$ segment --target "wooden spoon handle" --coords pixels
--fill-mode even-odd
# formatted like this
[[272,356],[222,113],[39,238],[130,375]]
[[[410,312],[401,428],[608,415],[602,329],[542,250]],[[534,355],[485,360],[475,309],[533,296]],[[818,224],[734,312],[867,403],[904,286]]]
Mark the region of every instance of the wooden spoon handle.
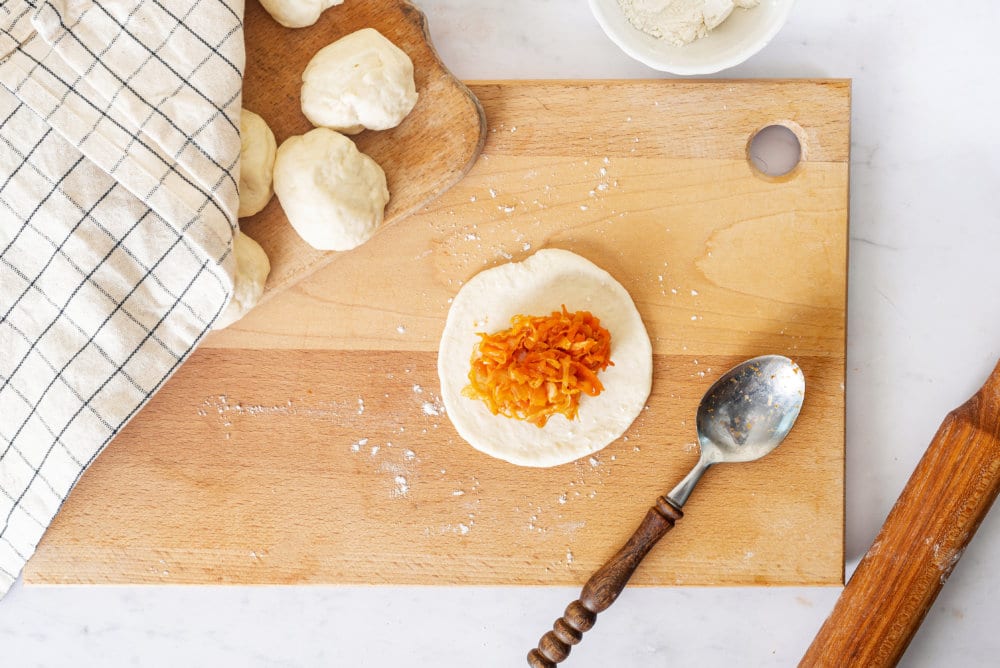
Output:
[[580,598],[567,607],[563,617],[556,620],[551,631],[542,636],[536,649],[532,649],[527,656],[528,664],[534,668],[553,668],[568,656],[572,646],[580,642],[583,633],[593,627],[597,614],[607,609],[619,596],[639,564],[659,539],[665,535],[684,514],[661,496],[649,511],[640,525],[621,549],[593,574],[583,587]]
[[1000,364],[984,386],[971,400],[947,416],[881,529],[799,666],[875,667],[895,666],[1000,490]]

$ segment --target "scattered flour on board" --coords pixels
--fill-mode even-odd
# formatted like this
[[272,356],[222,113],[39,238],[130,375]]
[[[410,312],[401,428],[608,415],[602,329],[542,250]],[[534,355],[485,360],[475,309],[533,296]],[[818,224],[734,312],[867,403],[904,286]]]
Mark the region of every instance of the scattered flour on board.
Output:
[[[394,462],[383,458],[378,465],[378,472],[387,475],[391,484],[389,492],[390,498],[398,498],[407,496],[411,488],[411,477],[414,472],[406,464]],[[386,446],[392,446],[387,443]]]
[[339,402],[331,401],[313,401],[304,405],[298,405],[291,399],[274,405],[250,404],[239,401],[233,401],[226,395],[214,395],[203,400],[196,410],[198,416],[202,417],[215,416],[226,430],[225,439],[230,441],[232,434],[228,431],[233,427],[235,418],[247,417],[251,418],[281,416],[293,417],[302,416],[332,418],[339,418],[341,414],[337,407]]
[[445,407],[439,398],[435,397],[432,401],[423,402],[422,407],[423,413],[428,416],[437,417],[443,415],[445,412]]
[[404,496],[409,492],[409,488],[406,477],[401,475],[396,475],[394,481],[396,486],[394,492],[393,496]]
[[[468,523],[462,522],[455,524],[444,524],[438,526],[437,531],[441,534],[457,534],[463,536],[468,535],[475,523],[472,515],[471,514]],[[431,535],[431,528],[427,527],[424,531],[425,535]]]

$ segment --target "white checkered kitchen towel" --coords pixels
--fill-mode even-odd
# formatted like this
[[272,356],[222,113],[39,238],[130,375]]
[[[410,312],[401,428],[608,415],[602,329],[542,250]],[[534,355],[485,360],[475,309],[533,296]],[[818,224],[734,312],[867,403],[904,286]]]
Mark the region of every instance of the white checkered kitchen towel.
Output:
[[239,115],[244,57],[241,0],[0,0],[0,596],[9,589],[63,502],[88,465],[190,353],[226,304],[233,285],[232,235],[238,206]]

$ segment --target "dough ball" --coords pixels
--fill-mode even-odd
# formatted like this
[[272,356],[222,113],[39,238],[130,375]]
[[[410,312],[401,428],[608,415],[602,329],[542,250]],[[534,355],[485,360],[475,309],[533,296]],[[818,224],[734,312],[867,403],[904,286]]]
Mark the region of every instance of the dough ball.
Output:
[[412,62],[406,54],[376,30],[367,28],[348,35],[320,50],[311,60],[304,71],[301,101],[303,113],[314,125],[333,129],[346,134],[356,134],[364,129],[381,130],[396,127],[409,113],[417,102]]
[[343,0],[261,0],[261,4],[270,15],[280,24],[289,28],[299,28],[313,25],[319,18],[322,12],[333,6],[342,4]]
[[303,135],[290,137],[278,148],[274,171],[274,188],[285,214],[295,230],[308,244],[320,250],[349,250],[367,241],[382,222],[389,195],[383,170],[373,159],[358,150],[352,141],[340,133],[324,128],[317,128]]
[[233,296],[229,303],[211,327],[217,330],[227,327],[243,317],[255,306],[262,296],[266,280],[270,270],[270,264],[267,256],[261,246],[251,238],[238,231],[233,240],[236,268]]
[[[572,252],[558,249],[543,249],[519,263],[510,263],[484,270],[465,283],[454,298],[448,314],[439,349],[438,371],[445,410],[460,436],[481,452],[517,465],[543,467],[563,464],[596,452],[621,436],[643,409],[651,389],[652,371],[652,348],[646,329],[627,290],[607,272]],[[605,389],[599,396],[582,396],[576,419],[570,420],[560,413],[552,416],[542,428],[524,421],[493,414],[482,401],[464,396],[461,390],[468,385],[472,351],[479,340],[477,332],[492,333],[509,328],[513,315],[547,315],[563,305],[570,311],[589,310],[611,334],[611,359],[613,363],[598,376]]]
[[241,144],[238,218],[253,216],[265,207],[273,194],[272,183],[272,175],[275,158],[276,142],[275,137],[265,121],[258,115],[243,108],[240,119]]

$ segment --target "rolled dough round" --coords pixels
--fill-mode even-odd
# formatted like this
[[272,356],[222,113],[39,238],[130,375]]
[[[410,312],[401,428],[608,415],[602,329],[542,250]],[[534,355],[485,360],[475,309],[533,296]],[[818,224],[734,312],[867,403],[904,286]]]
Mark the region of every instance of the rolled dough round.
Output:
[[[438,370],[445,409],[460,436],[478,450],[517,465],[539,467],[557,466],[596,452],[620,437],[642,410],[650,392],[652,376],[652,349],[646,329],[628,292],[610,274],[577,254],[561,249],[543,249],[525,260],[485,270],[467,282],[455,297],[449,311],[439,349]],[[477,332],[494,332],[508,328],[513,315],[545,315],[558,310],[564,304],[569,311],[589,310],[611,334],[611,366],[598,375],[606,390],[596,397],[582,396],[575,421],[557,413],[541,428],[524,421],[491,414],[483,402],[463,396],[461,391],[469,382],[470,358],[478,339]]]

